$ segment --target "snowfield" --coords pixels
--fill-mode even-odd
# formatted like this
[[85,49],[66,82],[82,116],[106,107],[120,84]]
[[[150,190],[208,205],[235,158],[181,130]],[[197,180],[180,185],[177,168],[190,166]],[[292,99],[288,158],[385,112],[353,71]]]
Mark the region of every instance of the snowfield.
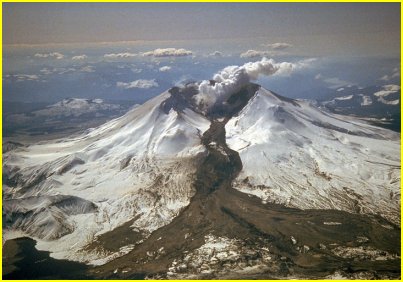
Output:
[[226,137],[229,147],[239,152],[244,167],[234,184],[235,188],[243,192],[256,195],[266,202],[273,202],[304,209],[336,209],[356,213],[380,214],[396,224],[400,224],[400,135],[391,131],[372,126],[352,118],[323,112],[305,101],[292,101],[281,98],[271,92],[261,88],[244,109],[226,124]]

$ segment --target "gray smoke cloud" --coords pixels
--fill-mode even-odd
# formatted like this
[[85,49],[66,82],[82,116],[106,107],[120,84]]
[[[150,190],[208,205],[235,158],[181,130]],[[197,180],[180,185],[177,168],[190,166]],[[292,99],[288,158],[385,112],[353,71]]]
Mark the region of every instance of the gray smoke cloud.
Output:
[[213,85],[207,80],[202,81],[199,85],[199,93],[194,96],[195,101],[204,109],[207,109],[216,103],[223,101],[229,97],[232,94],[251,81],[257,80],[259,76],[284,75],[288,75],[293,71],[308,66],[311,60],[307,60],[296,63],[283,62],[277,63],[272,59],[263,58],[259,61],[253,62],[249,62],[241,66],[229,66],[223,69],[212,77],[217,82]]

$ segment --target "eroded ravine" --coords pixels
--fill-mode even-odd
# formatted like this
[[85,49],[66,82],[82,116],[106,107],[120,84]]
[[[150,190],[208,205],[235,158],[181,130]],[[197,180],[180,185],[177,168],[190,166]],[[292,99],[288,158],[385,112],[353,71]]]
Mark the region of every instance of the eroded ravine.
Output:
[[[377,216],[367,216],[332,210],[299,210],[273,204],[264,204],[256,197],[244,194],[232,188],[231,183],[243,167],[238,153],[230,149],[225,142],[225,124],[231,116],[236,114],[242,107],[238,105],[237,110],[222,118],[211,117],[211,127],[202,135],[202,142],[208,150],[208,154],[198,169],[196,175],[195,185],[196,193],[187,207],[169,224],[155,231],[142,243],[136,246],[131,252],[104,265],[90,270],[91,276],[102,278],[172,278],[181,277],[244,279],[251,278],[265,279],[276,278],[323,278],[336,272],[352,278],[400,278],[400,228]],[[188,262],[172,276],[167,275],[175,261],[185,262],[185,256],[197,252],[209,235],[237,240],[244,252],[233,261],[206,262],[202,267]],[[234,271],[242,268],[256,269],[254,271]],[[270,260],[265,259],[268,251]]]

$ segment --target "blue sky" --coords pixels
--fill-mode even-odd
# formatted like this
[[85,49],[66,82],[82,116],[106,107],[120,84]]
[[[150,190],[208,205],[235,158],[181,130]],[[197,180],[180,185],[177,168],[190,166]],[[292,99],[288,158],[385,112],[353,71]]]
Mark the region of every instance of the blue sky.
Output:
[[[360,86],[378,85],[384,83],[398,83],[400,79],[400,3],[370,4],[366,3],[358,4],[261,3],[257,4],[239,3],[152,3],[105,3],[85,4],[63,3],[3,3],[3,99],[7,101],[57,101],[66,97],[80,97],[143,101],[164,91],[181,81],[208,79],[221,69],[229,65],[239,65],[265,57],[272,58],[278,62],[309,62],[305,67],[285,76],[261,77],[258,82],[267,88],[289,97],[301,97],[312,91],[319,92],[349,84]],[[170,54],[162,56],[153,51],[159,48],[176,48]]]

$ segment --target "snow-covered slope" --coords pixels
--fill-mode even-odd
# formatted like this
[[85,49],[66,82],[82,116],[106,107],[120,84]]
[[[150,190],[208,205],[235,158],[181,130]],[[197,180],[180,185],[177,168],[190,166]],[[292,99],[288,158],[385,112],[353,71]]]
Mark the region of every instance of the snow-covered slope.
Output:
[[[170,222],[189,201],[194,192],[192,183],[199,157],[205,152],[199,137],[210,125],[209,121],[189,108],[179,110],[161,106],[171,95],[168,91],[132,110],[123,116],[109,122],[78,137],[18,148],[3,155],[3,170],[6,177],[3,187],[4,203],[3,214],[10,215],[6,223],[4,235],[6,239],[13,235],[15,230],[39,239],[38,248],[51,250],[55,257],[78,259],[77,252],[97,235],[104,233],[133,220],[132,228],[146,234]],[[61,195],[70,200],[69,209],[58,208],[59,200],[54,200]],[[83,203],[92,208],[82,209]],[[83,260],[88,260],[89,256],[83,255]],[[23,218],[20,213],[30,214]]]
[[274,202],[305,209],[337,209],[352,212],[379,214],[396,223],[400,223],[400,135],[393,132],[372,126],[355,119],[324,112],[304,101],[296,101],[283,98],[271,92],[261,88],[244,109],[227,123],[226,128],[227,145],[239,152],[244,168],[236,180],[235,188],[247,193],[253,194],[268,202]]

